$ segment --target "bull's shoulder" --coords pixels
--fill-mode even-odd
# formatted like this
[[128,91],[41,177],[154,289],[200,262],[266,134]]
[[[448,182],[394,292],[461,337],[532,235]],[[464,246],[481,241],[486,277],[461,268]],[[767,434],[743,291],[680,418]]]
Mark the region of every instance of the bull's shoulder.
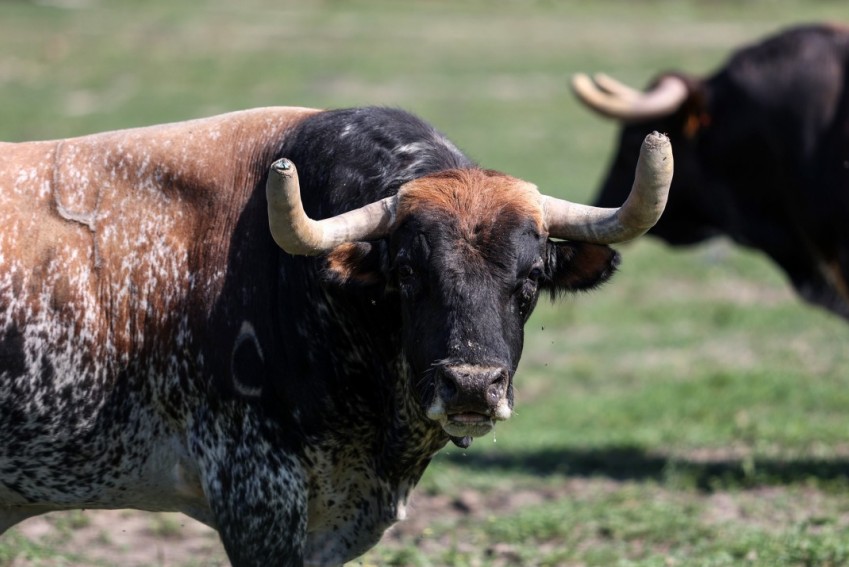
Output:
[[289,130],[305,118],[320,111],[301,107],[267,107],[233,112],[205,118],[108,132],[64,140],[56,164],[73,177],[74,170],[82,166],[97,169],[99,174],[112,176],[136,185],[170,180],[197,186],[219,186],[243,179],[251,173],[258,160],[268,160],[279,147]]
[[[0,145],[0,221],[6,229],[0,236],[0,305],[4,306],[0,323],[19,326],[33,324],[33,312],[42,317],[44,326],[75,337],[75,329],[84,328],[96,343],[108,332],[119,349],[169,323],[168,315],[179,311],[181,298],[190,292],[193,282],[204,282],[205,297],[213,295],[225,265],[237,220],[286,136],[296,123],[319,110],[280,107],[253,109],[189,121],[108,132],[58,140]],[[136,316],[136,313],[162,313],[162,320]]]
[[0,218],[18,228],[12,234],[27,235],[41,234],[61,242],[68,231],[76,234],[122,226],[122,231],[133,233],[144,220],[183,217],[184,226],[193,209],[202,208],[204,214],[215,214],[215,210],[238,210],[251,193],[290,130],[303,119],[320,111],[301,107],[267,107],[233,112],[201,119],[106,132],[59,140],[0,144]]
[[32,142],[0,143],[0,188],[6,190],[15,183],[35,180],[36,176],[67,186],[84,184],[93,185],[94,178],[113,177],[116,182],[123,181],[134,184],[147,181],[151,175],[176,179],[182,176],[195,178],[198,182],[232,179],[243,173],[246,162],[277,149],[289,130],[305,118],[322,111],[303,107],[265,107],[227,113],[204,118],[104,132],[64,139]]

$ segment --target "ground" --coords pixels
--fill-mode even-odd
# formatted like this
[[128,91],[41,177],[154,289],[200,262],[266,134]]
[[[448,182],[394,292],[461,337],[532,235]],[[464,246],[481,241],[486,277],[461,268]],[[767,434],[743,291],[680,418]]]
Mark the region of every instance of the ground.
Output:
[[[53,513],[30,519],[13,528],[14,532],[39,546],[53,549],[48,558],[37,553],[30,557],[31,549],[26,546],[15,556],[4,562],[0,554],[0,567],[87,567],[91,566],[156,567],[229,566],[216,531],[179,513],[151,513],[132,510],[92,510]],[[561,489],[553,492],[524,490],[490,494],[485,497],[477,491],[469,491],[461,496],[453,498],[422,493],[415,494],[410,505],[408,519],[398,524],[387,533],[382,546],[407,545],[415,541],[425,555],[429,550],[437,552],[444,543],[428,537],[431,533],[428,527],[436,519],[458,523],[479,520],[487,515],[498,514],[548,499],[562,497],[580,487],[568,481]],[[502,557],[506,564],[516,564],[510,545],[495,545],[483,552],[491,558]]]

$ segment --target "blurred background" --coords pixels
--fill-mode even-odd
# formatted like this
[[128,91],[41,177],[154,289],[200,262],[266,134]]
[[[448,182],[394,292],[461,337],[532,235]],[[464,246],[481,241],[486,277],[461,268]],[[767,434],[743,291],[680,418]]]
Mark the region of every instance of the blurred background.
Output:
[[[516,416],[465,451],[451,447],[438,454],[414,495],[407,521],[387,533],[382,543],[354,565],[849,565],[849,324],[796,298],[779,271],[761,255],[721,239],[687,249],[673,249],[647,238],[619,248],[624,260],[618,276],[600,290],[550,304],[543,300],[528,325],[524,358],[516,379]],[[699,75],[712,73],[736,49],[792,24],[820,21],[849,22],[846,0],[652,1],[457,0],[398,1],[222,0],[191,3],[172,0],[0,0],[0,141],[47,139],[188,119],[256,106],[291,105],[328,108],[368,105],[402,106],[431,122],[481,165],[532,181],[546,193],[586,202],[593,198],[616,143],[616,125],[589,113],[572,96],[568,82],[573,73],[602,71],[642,88],[660,71],[676,69]],[[23,523],[0,538],[0,566],[63,565],[228,565],[215,533],[180,515],[119,511],[52,514]]]

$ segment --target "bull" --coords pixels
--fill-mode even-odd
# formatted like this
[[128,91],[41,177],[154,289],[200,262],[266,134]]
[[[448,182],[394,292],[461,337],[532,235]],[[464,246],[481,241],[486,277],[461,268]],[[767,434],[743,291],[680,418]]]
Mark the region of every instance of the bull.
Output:
[[0,532],[26,518],[49,511],[78,508],[128,508],[179,511],[217,529],[233,566],[336,565],[356,557],[375,545],[386,528],[404,516],[407,499],[432,457],[450,441],[463,448],[513,414],[513,378],[523,346],[523,328],[541,293],[558,294],[597,287],[613,274],[620,256],[608,245],[642,235],[662,213],[673,170],[669,139],[655,133],[647,137],[631,195],[619,209],[600,209],[545,196],[531,183],[478,167],[432,126],[403,111],[373,107],[330,111],[284,107],[247,110],[199,120],[58,140],[0,145],[0,450]]
[[800,298],[849,320],[849,97],[849,28],[832,25],[810,25],[792,28],[735,52],[719,70],[705,78],[678,72],[661,73],[643,93],[605,75],[573,77],[573,90],[589,108],[623,123],[614,157],[594,204],[608,207],[627,193],[626,178],[639,153],[639,137],[652,129],[668,133],[676,151],[677,170],[665,215],[649,232],[672,245],[691,245],[722,234],[741,245],[762,251],[784,272]]

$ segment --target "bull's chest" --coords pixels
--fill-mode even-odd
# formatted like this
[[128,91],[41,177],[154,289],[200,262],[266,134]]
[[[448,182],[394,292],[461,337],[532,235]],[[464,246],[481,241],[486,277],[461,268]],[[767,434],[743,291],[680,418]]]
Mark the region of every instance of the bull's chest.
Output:
[[338,564],[359,556],[377,543],[387,528],[406,517],[406,504],[411,491],[426,465],[426,461],[399,477],[391,478],[384,474],[376,457],[359,447],[336,446],[318,451],[311,451],[308,455],[311,473],[308,502],[308,535],[305,553],[307,564],[322,565]]

